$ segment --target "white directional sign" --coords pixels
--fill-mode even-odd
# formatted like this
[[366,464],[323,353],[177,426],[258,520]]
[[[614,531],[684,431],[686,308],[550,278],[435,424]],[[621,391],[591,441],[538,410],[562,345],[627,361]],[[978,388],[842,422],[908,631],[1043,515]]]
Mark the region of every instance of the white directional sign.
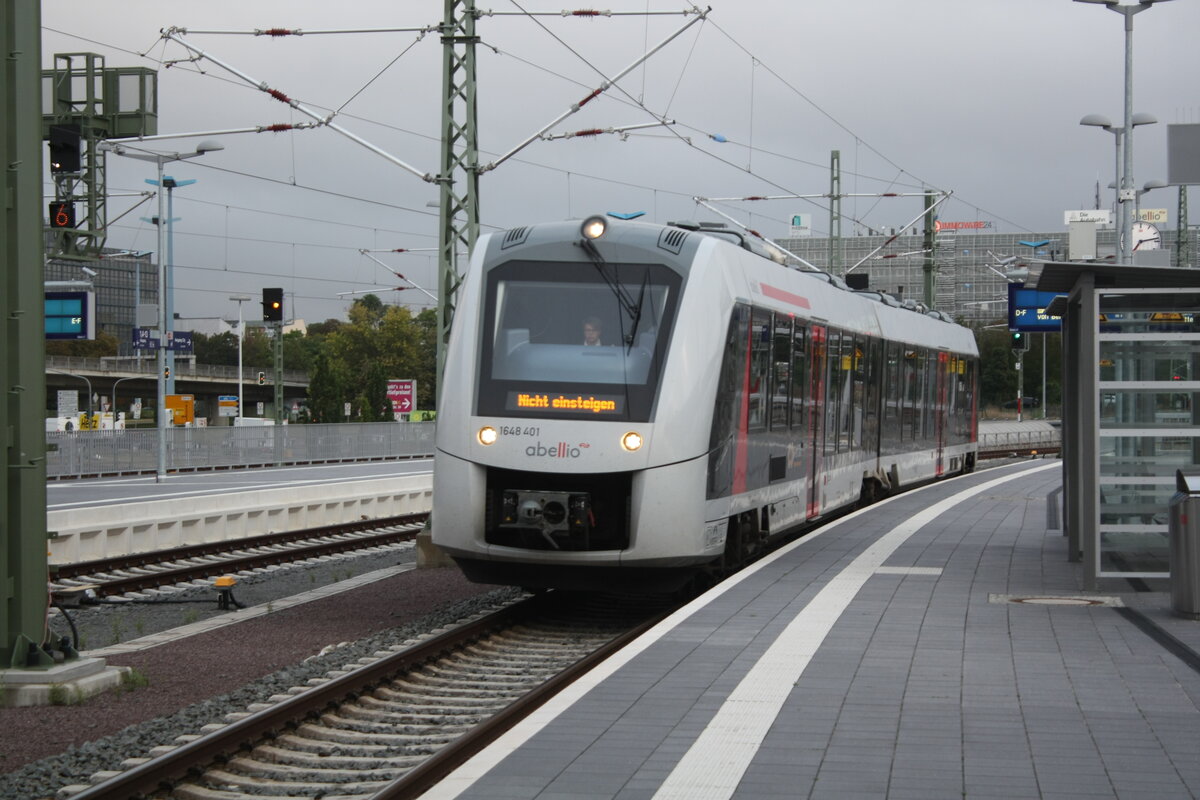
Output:
[[1103,225],[1112,225],[1112,214],[1111,210],[1103,209],[1085,209],[1083,210],[1069,210],[1064,212],[1064,224],[1069,225],[1073,222],[1093,222]]

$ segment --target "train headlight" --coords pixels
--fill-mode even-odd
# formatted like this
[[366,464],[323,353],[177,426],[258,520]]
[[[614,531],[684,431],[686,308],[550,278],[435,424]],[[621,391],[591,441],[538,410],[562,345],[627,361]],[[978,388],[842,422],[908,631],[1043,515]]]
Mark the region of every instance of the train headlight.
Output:
[[642,447],[644,440],[641,434],[632,431],[624,434],[621,438],[621,445],[626,451],[633,452],[638,450]]
[[487,426],[483,426],[477,433],[477,439],[481,445],[489,446],[495,443],[498,438],[498,433],[493,427]]
[[594,240],[600,238],[606,231],[607,223],[603,216],[592,216],[585,220],[581,227],[581,233],[585,239]]

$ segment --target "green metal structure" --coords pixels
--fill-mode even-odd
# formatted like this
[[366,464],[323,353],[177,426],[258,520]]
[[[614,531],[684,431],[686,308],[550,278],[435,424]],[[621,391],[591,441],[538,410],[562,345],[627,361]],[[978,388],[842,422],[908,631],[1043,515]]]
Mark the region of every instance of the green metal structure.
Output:
[[157,133],[157,74],[153,70],[137,67],[107,68],[102,55],[84,52],[55,54],[53,69],[41,71],[43,106],[41,110],[43,138],[49,140],[54,126],[78,132],[80,148],[80,169],[52,170],[55,187],[55,206],[66,205],[75,212],[75,225],[67,227],[49,226],[53,235],[52,256],[60,258],[93,258],[103,247],[107,234],[106,154],[97,147],[104,138],[152,135]]
[[1188,214],[1188,186],[1182,184],[1179,188],[1177,215],[1177,228],[1175,258],[1174,266],[1183,268],[1191,266],[1191,245]]
[[[476,69],[475,46],[478,40],[475,31],[478,14],[473,0],[445,0],[444,19],[441,34],[443,46],[443,96],[440,170],[436,179],[440,187],[439,265],[437,375],[443,375],[446,345],[455,309],[455,298],[463,276],[458,261],[460,254],[470,253],[479,235],[479,201],[478,190],[479,168],[476,105]],[[439,379],[437,390],[440,397],[441,383]]]
[[46,493],[44,413],[45,403],[43,279],[44,273],[41,112],[39,99],[40,63],[40,6],[38,0],[0,0],[0,46],[5,56],[0,62],[0,151],[4,165],[3,229],[0,233],[0,295],[4,321],[0,329],[0,427],[5,439],[4,484],[0,509],[0,668],[48,666],[53,660],[43,648],[47,602]]
[[836,274],[842,266],[841,259],[842,248],[841,235],[842,228],[841,201],[842,197],[841,188],[840,151],[834,149],[831,154],[830,172],[831,176],[830,189],[830,220],[828,262],[830,271]]
[[925,252],[923,267],[923,301],[927,307],[931,309],[935,308],[935,292],[936,268],[934,246],[934,197],[932,192],[926,192],[924,196],[924,231],[923,248]]

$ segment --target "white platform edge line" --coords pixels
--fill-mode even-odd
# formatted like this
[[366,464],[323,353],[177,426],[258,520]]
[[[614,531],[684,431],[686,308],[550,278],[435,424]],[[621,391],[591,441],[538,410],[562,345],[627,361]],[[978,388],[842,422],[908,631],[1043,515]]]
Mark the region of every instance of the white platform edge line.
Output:
[[160,645],[246,621],[297,606],[322,599],[415,569],[415,564],[405,564],[378,570],[303,593],[221,615],[106,647],[86,650],[81,655],[88,657],[102,657],[146,650]]
[[[688,618],[724,593],[786,555],[864,514],[901,499],[974,476],[960,476],[949,481],[922,487],[884,500],[866,508],[857,510],[786,546],[739,572],[677,611],[623,649],[619,654],[607,660],[540,707],[498,739],[422,795],[423,800],[454,800],[549,723],[605,680]],[[987,487],[1033,472],[1021,464],[1021,468],[982,486]],[[1061,461],[1038,465],[1037,470],[1056,466],[1061,468]]]

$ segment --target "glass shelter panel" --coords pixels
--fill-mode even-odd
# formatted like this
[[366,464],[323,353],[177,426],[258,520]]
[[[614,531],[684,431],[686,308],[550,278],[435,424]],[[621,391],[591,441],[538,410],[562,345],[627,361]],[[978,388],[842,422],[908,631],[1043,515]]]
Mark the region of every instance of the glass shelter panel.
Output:
[[1192,470],[1200,463],[1200,316],[1200,294],[1157,291],[1100,292],[1099,349],[1099,576],[1104,577],[1165,577],[1169,572],[1168,503],[1175,490],[1174,477],[1177,469]]

